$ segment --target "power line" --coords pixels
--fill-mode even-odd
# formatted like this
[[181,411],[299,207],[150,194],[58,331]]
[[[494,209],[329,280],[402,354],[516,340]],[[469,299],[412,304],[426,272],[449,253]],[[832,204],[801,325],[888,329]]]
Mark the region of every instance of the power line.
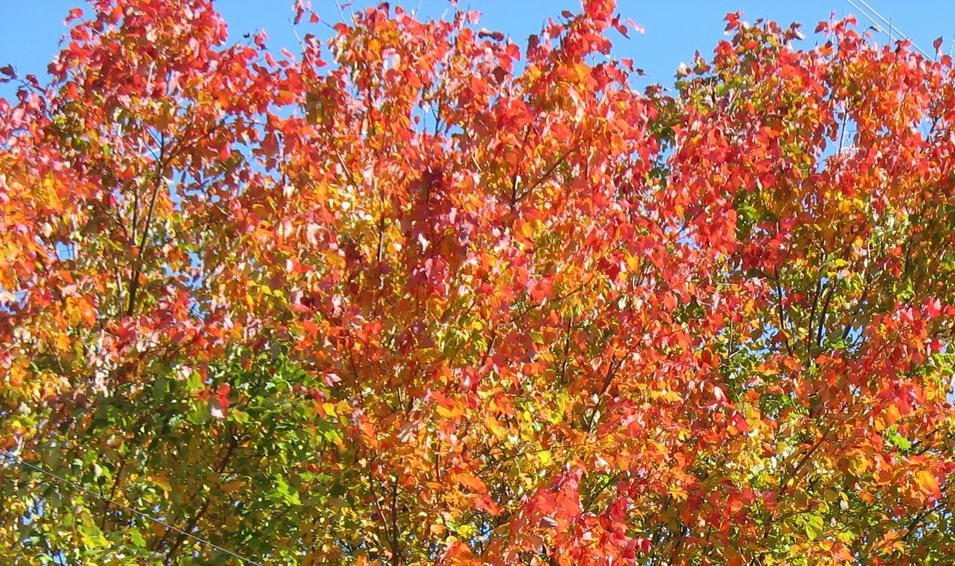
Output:
[[880,13],[865,0],[846,0],[850,4],[878,28],[881,29],[882,26],[867,11],[872,13],[876,17],[885,25],[887,25],[889,29],[888,33],[891,39],[893,37],[892,32],[896,31],[901,38],[909,42],[914,48],[917,51],[927,59],[933,59],[901,30],[892,24],[892,22]]
[[45,475],[83,493],[134,514],[142,518],[171,530],[202,544],[229,555],[246,563],[258,566],[262,566],[262,563],[252,560],[220,546],[210,541],[194,535],[186,531],[161,520],[92,491],[80,484],[63,477],[53,472],[28,462],[18,455],[4,450],[0,450],[4,456],[15,461],[25,467]]

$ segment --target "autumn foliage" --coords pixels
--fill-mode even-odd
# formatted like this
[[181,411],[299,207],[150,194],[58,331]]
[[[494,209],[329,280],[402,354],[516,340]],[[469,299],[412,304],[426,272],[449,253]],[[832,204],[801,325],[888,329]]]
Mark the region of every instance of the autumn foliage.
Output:
[[1,76],[20,85],[15,101],[0,100],[0,555],[2,563],[181,564],[274,564],[952,564],[955,559],[955,414],[951,402],[955,313],[955,81],[951,58],[924,58],[904,42],[879,45],[847,19],[825,22],[806,40],[797,28],[727,16],[729,38],[679,72],[675,90],[635,88],[638,62],[610,57],[611,42],[634,30],[609,0],[585,0],[580,14],[556,14],[525,44],[480,28],[476,14],[452,9],[444,20],[424,21],[396,6],[356,11],[353,20],[325,23],[297,2],[298,53],[270,51],[264,34],[231,40],[210,0],[94,0],[85,13],[76,9],[48,85],[4,67]]

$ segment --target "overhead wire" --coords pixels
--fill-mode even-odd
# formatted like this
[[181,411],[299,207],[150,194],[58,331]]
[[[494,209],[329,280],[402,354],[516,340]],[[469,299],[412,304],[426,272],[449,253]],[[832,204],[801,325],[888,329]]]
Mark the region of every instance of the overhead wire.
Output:
[[[893,32],[897,32],[900,38],[910,43],[914,49],[927,59],[933,59],[900,29],[868,3],[866,0],[846,0],[850,5],[857,10],[879,29],[883,31],[881,26],[886,25],[889,29],[887,33],[893,39]],[[881,24],[875,18],[881,20]]]

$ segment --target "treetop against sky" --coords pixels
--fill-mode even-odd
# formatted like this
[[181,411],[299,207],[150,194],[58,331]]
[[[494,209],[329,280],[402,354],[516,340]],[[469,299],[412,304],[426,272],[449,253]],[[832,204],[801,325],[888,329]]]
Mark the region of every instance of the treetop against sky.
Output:
[[[874,34],[883,42],[892,39],[904,35],[929,52],[934,39],[944,37],[946,54],[955,43],[955,13],[947,0],[913,0],[904,3],[869,0],[804,0],[797,2],[767,2],[763,0],[688,0],[678,3],[621,0],[616,8],[625,19],[633,19],[644,31],[614,40],[613,55],[632,59],[647,75],[637,80],[641,85],[656,82],[671,86],[679,63],[689,63],[697,50],[709,57],[718,41],[726,38],[722,22],[726,13],[741,11],[749,22],[763,17],[782,23],[801,22],[808,31],[834,13],[838,18],[855,14],[863,28],[878,25],[882,31]],[[67,29],[61,22],[70,9],[89,5],[83,0],[44,0],[40,2],[0,0],[0,65],[13,64],[22,75],[31,73],[43,76],[49,61],[58,51],[58,42]],[[231,41],[241,41],[244,35],[264,30],[268,35],[268,45],[274,52],[284,48],[299,53],[299,44],[292,26],[294,0],[218,0],[216,7],[224,16]],[[564,10],[578,11],[580,0],[475,0],[459,5],[481,12],[480,26],[503,32],[523,47],[529,35],[536,33],[546,17],[556,18]],[[369,0],[342,2],[322,0],[312,2],[314,10],[324,21],[331,22],[377,3]],[[398,0],[390,3],[429,18],[438,18],[448,13],[451,3],[446,0]],[[12,96],[16,89],[10,85],[0,85],[0,96]],[[321,38],[328,38],[330,29],[320,28],[313,31]]]

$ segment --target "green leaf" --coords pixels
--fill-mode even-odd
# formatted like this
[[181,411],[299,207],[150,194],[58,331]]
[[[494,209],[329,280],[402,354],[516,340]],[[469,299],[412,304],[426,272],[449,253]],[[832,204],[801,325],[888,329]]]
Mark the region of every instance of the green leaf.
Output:
[[140,548],[146,548],[147,544],[139,529],[135,527],[131,527],[129,531],[130,539],[134,545]]
[[807,537],[811,540],[817,540],[822,534],[824,526],[823,519],[820,515],[810,515],[806,520],[804,527]]

